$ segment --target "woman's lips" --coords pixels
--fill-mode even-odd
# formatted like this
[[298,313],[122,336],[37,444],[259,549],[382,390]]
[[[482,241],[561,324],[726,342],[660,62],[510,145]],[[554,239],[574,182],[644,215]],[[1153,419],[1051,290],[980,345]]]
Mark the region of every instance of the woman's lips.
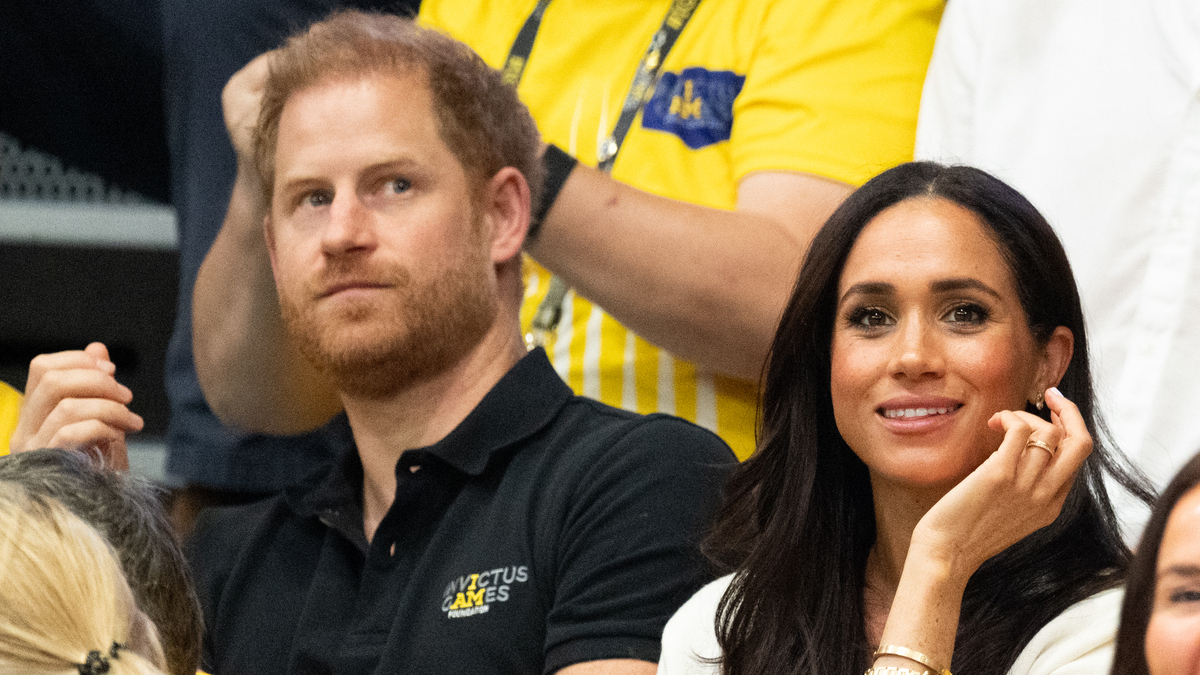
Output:
[[890,401],[879,407],[876,412],[883,420],[886,427],[898,432],[923,432],[949,423],[957,411],[961,409],[963,404],[959,402],[945,399],[938,400],[908,401]]
[[945,415],[954,412],[960,406],[953,405],[949,406],[927,407],[889,408],[881,408],[881,414],[888,419],[906,419],[921,418],[936,415]]

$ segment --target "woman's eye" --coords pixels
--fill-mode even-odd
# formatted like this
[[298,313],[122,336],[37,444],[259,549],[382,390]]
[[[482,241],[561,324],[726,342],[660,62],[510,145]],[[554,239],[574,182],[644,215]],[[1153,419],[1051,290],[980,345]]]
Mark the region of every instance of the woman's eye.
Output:
[[946,319],[953,323],[972,325],[978,325],[984,323],[988,317],[987,311],[981,306],[974,304],[965,304],[954,307],[947,315]]
[[1171,592],[1169,596],[1170,602],[1175,603],[1195,603],[1200,602],[1200,590],[1194,589],[1179,589]]
[[386,182],[386,188],[393,193],[403,193],[407,191],[411,188],[411,183],[407,179],[399,178],[395,178]]
[[891,317],[882,310],[877,308],[864,307],[855,310],[848,316],[848,322],[853,325],[870,328],[885,326],[892,323]]

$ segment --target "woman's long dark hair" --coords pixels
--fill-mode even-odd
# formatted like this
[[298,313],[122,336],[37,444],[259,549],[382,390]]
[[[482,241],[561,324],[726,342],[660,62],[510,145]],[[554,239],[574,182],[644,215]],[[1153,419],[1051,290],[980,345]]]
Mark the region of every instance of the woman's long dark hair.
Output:
[[777,331],[765,371],[758,449],[732,476],[715,528],[706,541],[706,553],[720,568],[737,571],[717,611],[717,636],[723,653],[722,672],[732,675],[766,674],[859,675],[869,666],[872,649],[865,634],[863,594],[867,556],[875,540],[874,508],[867,470],[836,430],[830,390],[830,353],[838,286],[843,266],[861,230],[884,209],[910,198],[941,198],[965,207],[980,217],[1006,259],[1034,337],[1042,345],[1058,325],[1072,330],[1075,350],[1058,389],[1078,406],[1096,445],[1082,468],[1057,520],[987,561],[971,579],[965,592],[954,656],[954,672],[959,675],[1003,675],[1035,633],[1068,606],[1100,590],[1118,584],[1130,558],[1102,481],[1106,473],[1143,500],[1152,498],[1145,481],[1106,447],[1106,436],[1095,413],[1082,308],[1066,254],[1048,223],[1026,199],[1001,181],[977,169],[920,162],[902,165],[877,176],[851,195],[814,238]]
[[1112,675],[1149,675],[1145,649],[1145,638],[1153,607],[1157,578],[1156,572],[1160,548],[1169,516],[1180,499],[1200,483],[1200,454],[1196,454],[1172,479],[1154,506],[1128,572],[1115,653]]

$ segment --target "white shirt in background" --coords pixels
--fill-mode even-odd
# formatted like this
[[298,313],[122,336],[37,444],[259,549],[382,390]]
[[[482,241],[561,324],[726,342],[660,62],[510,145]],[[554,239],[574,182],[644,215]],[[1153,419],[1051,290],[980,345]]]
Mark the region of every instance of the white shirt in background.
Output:
[[[974,165],[997,175],[1027,196],[1056,228],[1072,263],[1087,317],[1094,378],[1102,411],[1119,446],[1161,487],[1200,447],[1200,3],[1195,0],[949,0],[924,88],[917,138],[917,158]],[[1137,538],[1147,512],[1121,493],[1113,492],[1130,541]]]

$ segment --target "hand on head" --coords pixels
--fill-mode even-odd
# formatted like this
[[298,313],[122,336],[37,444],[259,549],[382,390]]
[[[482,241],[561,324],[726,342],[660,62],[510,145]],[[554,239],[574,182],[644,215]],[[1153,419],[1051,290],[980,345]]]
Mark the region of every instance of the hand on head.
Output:
[[968,576],[988,559],[1056,519],[1080,469],[1093,447],[1092,438],[1076,405],[1053,388],[1046,391],[1045,401],[1051,412],[1050,422],[1023,411],[999,411],[989,419],[989,427],[1005,434],[1000,447],[974,471],[938,501],[920,521],[913,535],[914,546],[920,545],[925,554],[948,563]]
[[264,91],[264,86],[269,72],[273,51],[259,55],[231,77],[222,90],[222,104],[225,124],[240,163],[253,162],[253,138]]
[[109,465],[119,469],[128,468],[125,434],[143,429],[143,419],[127,408],[133,397],[130,390],[115,379],[115,365],[110,361],[106,347],[100,343],[91,343],[85,349],[39,355],[32,360],[19,420],[10,442],[11,452],[20,452],[46,447],[77,448],[96,453]]

